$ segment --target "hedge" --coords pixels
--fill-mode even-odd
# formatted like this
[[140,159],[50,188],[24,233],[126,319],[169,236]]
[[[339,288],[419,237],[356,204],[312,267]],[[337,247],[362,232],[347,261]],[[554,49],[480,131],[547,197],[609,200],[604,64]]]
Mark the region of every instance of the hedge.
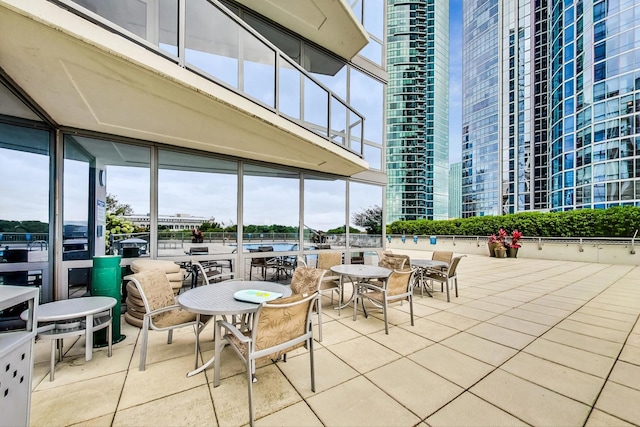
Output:
[[640,225],[640,207],[629,206],[604,209],[584,209],[560,212],[543,213],[539,212],[526,212],[496,216],[473,217],[461,219],[443,220],[423,220],[395,221],[387,226],[387,234],[426,235],[456,235],[487,236],[497,232],[501,227],[510,232],[516,229],[522,232],[524,236],[555,237],[632,237]]

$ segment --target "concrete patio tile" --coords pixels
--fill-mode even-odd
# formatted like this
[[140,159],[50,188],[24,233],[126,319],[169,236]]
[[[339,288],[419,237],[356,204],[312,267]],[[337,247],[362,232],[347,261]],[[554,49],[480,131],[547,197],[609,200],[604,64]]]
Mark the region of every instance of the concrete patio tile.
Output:
[[493,295],[482,298],[482,301],[489,302],[495,304],[503,305],[504,306],[513,308],[522,305],[521,301],[512,300],[504,297],[495,295]]
[[412,412],[423,418],[428,416],[463,392],[464,389],[439,376],[413,361],[403,358],[370,372],[365,375],[368,379],[379,387]]
[[640,365],[631,364],[623,361],[617,361],[609,377],[609,380],[617,383],[640,391]]
[[528,345],[523,351],[538,357],[587,373],[603,378],[607,377],[615,359],[604,356],[591,352],[560,344],[541,338]]
[[628,314],[636,316],[638,315],[638,310],[634,308],[625,307],[617,305],[614,305],[602,302],[598,300],[593,300],[584,305],[586,307],[590,307],[608,311],[611,312]]
[[[194,369],[194,356],[190,355],[181,358],[173,359],[148,365],[145,371],[139,371],[135,366],[130,369],[127,375],[118,407],[120,409],[128,408],[176,393],[182,391],[197,387],[206,383],[206,376],[201,374],[188,378],[186,376],[187,372]],[[171,387],[158,387],[158,384],[171,384]]]
[[503,313],[511,309],[511,307],[503,306],[505,305],[498,304],[483,300],[477,300],[465,305],[466,307],[470,307],[480,309],[489,312],[499,314]]
[[[195,358],[195,333],[192,328],[181,328],[174,331],[172,343],[167,345],[167,332],[149,331],[149,339],[147,348],[146,363],[147,367],[152,364],[165,361],[176,358],[188,356]],[[213,343],[213,331],[208,329],[201,332],[200,341],[204,346],[207,342]],[[141,345],[137,345],[133,354],[132,363],[139,363]]]
[[323,392],[315,394],[306,400],[308,404],[324,425],[333,426],[411,426],[416,425],[420,422],[420,418],[411,412],[367,379],[361,376]]
[[483,399],[504,410],[531,425],[544,426],[573,426],[582,425],[587,418],[590,410],[589,406],[583,404],[501,370],[500,368],[490,374],[469,390]]
[[[361,334],[343,323],[339,321],[332,321],[328,322],[323,322],[323,338],[322,345],[327,346],[346,341],[360,336]],[[318,335],[315,331],[313,336],[318,340]]]
[[[154,425],[181,426],[200,425],[217,426],[216,419],[209,389],[205,384],[198,387],[171,395],[136,406],[131,407],[117,412],[113,421],[113,426],[131,426]],[[172,410],[168,408],[180,408],[180,411]]]
[[90,420],[86,420],[78,423],[70,424],[70,427],[82,426],[85,427],[111,427],[113,419],[115,414],[110,414],[104,416],[98,417]]
[[547,307],[551,307],[565,310],[574,311],[581,306],[581,302],[579,303],[572,299],[565,298],[552,295],[545,295],[531,302],[531,303]]
[[30,423],[34,426],[47,426],[68,425],[92,419],[106,415],[113,414],[116,410],[126,376],[126,372],[119,372],[114,374],[72,383],[54,388],[32,392],[31,401],[31,410]]
[[612,319],[621,321],[633,324],[637,317],[636,315],[597,308],[591,307],[587,304],[579,309],[577,312],[594,316],[607,319]]
[[539,299],[533,302],[525,303],[517,308],[545,315],[559,317],[557,318],[565,317],[571,314],[574,310],[563,309],[536,303]]
[[549,326],[534,322],[505,315],[501,315],[486,321],[489,323],[530,335],[539,336],[543,334],[550,328]]
[[257,420],[254,424],[258,427],[268,427],[272,426],[291,427],[309,426],[310,427],[320,427],[324,426],[321,422],[305,402],[299,402],[272,414]]
[[540,292],[528,292],[520,290],[509,290],[500,294],[500,297],[515,300],[524,303],[534,300],[540,297]]
[[499,314],[491,312],[484,310],[475,308],[464,305],[460,305],[447,310],[451,313],[456,314],[480,321],[485,321]]
[[556,325],[557,328],[563,329],[606,340],[619,343],[623,343],[627,339],[628,332],[625,332],[617,330],[585,323],[578,321],[566,319]]
[[595,403],[596,398],[604,383],[604,379],[569,368],[525,353],[519,353],[499,368],[519,377],[591,406]]
[[493,342],[507,346],[516,349],[521,349],[527,345],[537,337],[508,329],[495,325],[487,323],[482,323],[480,324],[468,329],[466,332],[479,337],[487,339]]
[[596,408],[625,421],[636,425],[640,425],[640,405],[637,403],[640,402],[640,391],[609,381],[605,385],[595,405]]
[[623,349],[619,357],[619,360],[631,363],[636,365],[640,365],[640,347],[626,345]]
[[585,313],[580,310],[579,311],[570,315],[568,319],[583,323],[602,327],[617,330],[627,333],[631,330],[636,319],[628,321],[606,318]]
[[[112,357],[108,357],[108,353],[107,348],[94,349],[91,361],[85,361],[84,339],[82,339],[80,347],[82,351],[72,353],[70,350],[64,357],[62,362],[57,362],[55,366],[55,378],[52,383],[49,379],[49,361],[38,365],[38,372],[46,371],[46,374],[37,385],[34,389],[41,390],[58,387],[62,385],[85,380],[111,374],[118,372],[126,372],[129,368],[134,349],[134,345],[113,345]],[[46,347],[50,347],[48,342]]]
[[430,426],[437,427],[480,426],[505,427],[518,426],[527,426],[527,424],[489,403],[468,392],[465,392],[431,416],[426,419],[426,423]]
[[[337,385],[345,382],[359,375],[358,372],[325,348],[314,351],[315,379],[316,392],[321,392]],[[291,383],[304,398],[315,394],[311,389],[310,372],[310,362],[308,352],[304,354],[294,357],[287,357],[287,363],[279,362],[277,365]]]
[[617,357],[622,347],[622,343],[618,343],[593,337],[568,330],[562,329],[556,327],[551,329],[542,336],[547,340],[595,353],[609,357]]
[[[301,397],[274,363],[260,368],[256,369],[257,382],[253,383],[253,402],[256,419],[267,416],[301,401]],[[208,383],[212,395],[214,408],[220,426],[237,425],[244,425],[249,423],[249,412],[247,390],[247,374],[244,372],[229,378],[222,379],[218,387],[213,387],[212,382]]]
[[434,342],[438,342],[460,332],[459,330],[442,324],[437,322],[432,321],[428,318],[416,319],[414,327],[408,326],[402,326],[400,327],[428,339]]
[[464,330],[477,324],[481,322],[480,321],[463,316],[452,313],[448,311],[440,311],[440,312],[427,316],[425,319],[439,323],[446,326],[454,328],[460,330]]
[[[374,316],[365,317],[361,310],[359,310],[355,321],[353,319],[353,312],[352,310],[343,311],[342,317],[337,321],[363,335],[365,335],[385,329],[384,321]],[[344,315],[348,313],[348,317]],[[324,334],[324,328],[323,330],[323,336]]]
[[[631,346],[640,347],[640,333],[631,333],[628,337],[626,343],[624,344]],[[637,326],[640,325],[640,321],[637,325]]]
[[585,422],[585,427],[633,427],[635,424],[628,423],[620,419],[601,411],[597,409],[593,409],[586,423]]
[[367,337],[362,337],[337,344],[326,348],[330,351],[335,354],[346,363],[354,369],[361,373],[367,372],[389,363],[400,358],[400,354],[385,347]]
[[525,310],[521,308],[516,308],[504,313],[504,315],[534,322],[548,326],[552,326],[556,324],[562,320],[563,316],[551,315],[546,315],[541,313],[537,313],[529,310]]
[[416,334],[414,330],[416,328],[407,323],[406,328],[393,328],[388,335],[383,331],[376,332],[368,335],[368,337],[386,347],[404,356],[411,354],[434,344],[434,342]]
[[465,332],[460,333],[440,342],[444,345],[451,348],[494,366],[498,366],[517,353],[517,350],[483,339]]
[[409,356],[410,359],[454,383],[462,387],[467,388],[474,384],[490,372],[495,369],[493,366],[461,353],[457,351],[439,344],[436,344]]

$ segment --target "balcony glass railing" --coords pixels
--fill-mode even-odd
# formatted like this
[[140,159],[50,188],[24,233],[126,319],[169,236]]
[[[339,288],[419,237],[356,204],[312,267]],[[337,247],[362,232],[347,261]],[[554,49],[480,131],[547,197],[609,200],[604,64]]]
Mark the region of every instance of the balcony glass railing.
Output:
[[311,131],[363,157],[364,119],[361,115],[253,29],[215,0],[123,0],[115,1],[93,0],[50,0],[55,3],[66,5],[78,14],[123,36],[206,78],[230,89]]

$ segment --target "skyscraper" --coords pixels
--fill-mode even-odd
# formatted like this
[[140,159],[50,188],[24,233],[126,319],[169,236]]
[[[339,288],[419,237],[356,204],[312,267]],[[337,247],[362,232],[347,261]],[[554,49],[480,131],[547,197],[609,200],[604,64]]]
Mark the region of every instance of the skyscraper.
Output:
[[463,217],[499,214],[546,208],[547,176],[547,81],[548,75],[547,0],[487,0],[480,2],[465,1],[464,14],[463,119],[462,140]]
[[640,5],[631,0],[611,1],[510,0],[502,2],[488,0],[481,3],[465,1],[464,51],[463,174],[463,216],[509,213],[527,210],[566,210],[640,204],[640,183],[635,178],[640,176],[640,121],[638,117],[640,93]]
[[578,208],[604,208],[618,205],[639,204],[640,198],[640,177],[640,68],[640,4],[634,0],[604,1],[552,1],[551,26],[552,87],[551,102],[551,187],[550,208],[554,210],[566,210]]
[[440,0],[387,0],[387,67],[388,71],[387,110],[387,143],[386,160],[388,180],[387,193],[387,221],[421,219],[448,219],[448,132],[449,2]]

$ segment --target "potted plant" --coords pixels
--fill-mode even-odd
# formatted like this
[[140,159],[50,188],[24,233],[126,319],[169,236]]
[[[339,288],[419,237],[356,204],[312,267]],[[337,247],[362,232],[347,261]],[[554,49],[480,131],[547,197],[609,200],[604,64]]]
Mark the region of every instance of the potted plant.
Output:
[[516,258],[518,250],[521,246],[519,242],[522,237],[522,232],[519,232],[517,229],[512,231],[511,236],[511,241],[509,244],[509,257]]
[[507,236],[507,232],[501,227],[498,234],[493,234],[489,237],[488,242],[490,256],[505,257],[506,255],[506,249],[505,240]]

